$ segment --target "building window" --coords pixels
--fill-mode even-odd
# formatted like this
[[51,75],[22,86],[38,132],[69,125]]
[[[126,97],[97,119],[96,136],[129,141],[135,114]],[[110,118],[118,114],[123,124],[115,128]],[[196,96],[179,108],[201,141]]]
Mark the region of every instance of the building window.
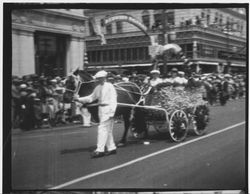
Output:
[[149,48],[145,47],[143,49],[144,57],[145,55],[144,59],[149,60],[150,58],[149,51],[148,53],[148,49]]
[[137,52],[138,48],[133,48],[132,51],[132,60],[137,60]]
[[125,59],[125,52],[126,50],[125,49],[121,49],[120,52],[120,57],[121,61],[124,61]]
[[197,53],[198,57],[201,57],[202,56],[202,52],[203,48],[201,47],[204,45],[200,44],[197,44]]
[[125,50],[127,50],[127,61],[131,61],[132,57],[131,53],[131,49],[129,48]]
[[109,51],[105,50],[103,52],[103,62],[107,62],[108,58],[108,52]]
[[112,24],[108,24],[106,27],[106,33],[108,34],[112,34]]
[[101,51],[97,51],[96,54],[96,62],[99,62],[97,63],[101,62]]
[[205,14],[203,10],[201,13],[201,18],[205,19],[203,18],[205,18]]
[[115,49],[114,57],[114,61],[118,61],[119,59],[119,52],[120,50],[119,49]]
[[138,47],[139,56],[139,60],[143,60],[144,59],[143,55],[144,57],[143,52],[143,47],[139,48]]
[[217,23],[218,21],[218,12],[215,13],[214,23]]
[[222,25],[223,23],[223,16],[224,15],[220,14],[219,24]]
[[38,75],[50,76],[54,77],[56,75],[63,76],[65,73],[65,69],[66,43],[67,37],[63,36],[59,34],[40,32],[36,31],[34,34],[35,43],[36,51],[36,58],[37,56],[35,70]]
[[161,14],[155,14],[154,17],[154,22],[153,27],[154,25],[157,29],[161,24]]
[[108,51],[109,55],[109,61],[112,62],[113,62],[113,50],[110,50]]
[[87,51],[88,58],[89,62],[92,62],[92,59],[91,54],[93,54],[89,51]]
[[206,21],[207,19],[207,24],[210,24],[210,10],[208,8],[207,12],[207,16]]
[[166,18],[167,16],[167,21],[169,25],[175,25],[175,18],[174,13],[172,10],[171,12],[167,12],[166,16],[167,14]]
[[186,47],[186,56],[188,57],[192,57],[193,51],[193,44],[187,44],[185,45]]
[[121,21],[117,21],[116,24],[116,29],[117,33],[122,33],[122,22]]
[[94,51],[92,53],[92,62],[96,62],[96,57],[97,53],[98,52]]
[[150,16],[148,11],[146,10],[142,12],[142,21],[144,25],[148,28],[150,28]]

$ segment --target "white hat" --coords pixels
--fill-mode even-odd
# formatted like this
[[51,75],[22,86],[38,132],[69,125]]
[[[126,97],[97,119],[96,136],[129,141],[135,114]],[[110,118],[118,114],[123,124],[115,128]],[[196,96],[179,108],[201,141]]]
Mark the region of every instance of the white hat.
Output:
[[107,72],[103,70],[102,70],[98,72],[97,72],[94,77],[95,77],[96,80],[96,78],[107,77]]
[[124,77],[121,79],[125,82],[128,82],[129,80],[129,78],[125,77]]
[[186,74],[182,71],[178,71],[178,74],[183,75],[184,75]]
[[52,82],[56,83],[58,81],[56,79],[53,79],[49,81]]
[[155,73],[160,74],[160,71],[155,69],[150,72],[151,74]]
[[58,76],[56,77],[55,78],[55,79],[60,81],[62,79]]
[[25,89],[23,88],[27,88],[27,85],[26,84],[22,84],[21,83],[20,88]]
[[225,74],[224,77],[226,78],[230,78],[232,76],[229,74]]

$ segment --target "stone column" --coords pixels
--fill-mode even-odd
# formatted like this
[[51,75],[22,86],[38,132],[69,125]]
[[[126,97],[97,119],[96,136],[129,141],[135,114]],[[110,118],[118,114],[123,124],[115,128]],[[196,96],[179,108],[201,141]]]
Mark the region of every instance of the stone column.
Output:
[[19,31],[15,30],[13,30],[12,33],[12,75],[20,75],[20,71],[19,58],[20,58],[19,53],[20,55],[19,48]]
[[67,74],[72,71],[78,68],[78,66],[81,70],[83,68],[84,56],[85,48],[84,50],[84,45],[85,43],[83,38],[81,37],[74,37],[72,36],[69,41],[68,47],[67,58]]
[[13,53],[12,58],[13,63],[12,64],[13,67],[12,74],[21,76],[35,73],[35,62],[34,39],[34,35],[33,31],[28,31],[20,30],[18,34],[14,33],[12,35],[13,39],[12,44],[12,49]]
[[149,14],[150,24],[150,30],[151,28],[154,23],[154,11],[153,10],[149,10]]

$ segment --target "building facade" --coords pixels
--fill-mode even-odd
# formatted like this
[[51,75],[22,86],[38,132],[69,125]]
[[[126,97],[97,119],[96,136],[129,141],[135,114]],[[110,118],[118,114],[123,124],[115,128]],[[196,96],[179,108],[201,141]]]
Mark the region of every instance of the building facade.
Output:
[[31,74],[35,74],[49,76],[57,76],[55,75],[65,76],[66,74],[79,66],[83,66],[85,47],[85,35],[86,31],[85,24],[87,20],[82,9],[66,9],[18,9],[12,11],[12,74],[14,75],[21,76]]
[[[195,67],[195,71],[209,72],[220,71],[228,67],[233,71],[245,71],[246,63],[246,14],[244,8],[230,8],[208,9],[183,9],[159,10],[85,10],[86,16],[93,18],[98,25],[102,26],[102,20],[106,17],[119,14],[126,14],[132,16],[147,27],[147,33],[151,36],[156,36],[156,41],[160,44],[171,43],[175,43],[181,46],[185,56],[191,60]],[[108,68],[112,69],[119,68],[132,68],[140,71],[147,70],[151,67],[152,61],[149,52],[149,47],[151,43],[149,36],[147,36],[135,26],[129,23],[120,21],[119,20],[102,27],[103,32],[106,39],[107,44],[101,45],[100,37],[96,36],[92,23],[88,22],[87,29],[86,46],[89,62],[88,69]],[[166,60],[169,67],[176,67],[181,70],[183,62],[175,56],[168,56]],[[159,65],[161,69],[164,63],[162,61]]]

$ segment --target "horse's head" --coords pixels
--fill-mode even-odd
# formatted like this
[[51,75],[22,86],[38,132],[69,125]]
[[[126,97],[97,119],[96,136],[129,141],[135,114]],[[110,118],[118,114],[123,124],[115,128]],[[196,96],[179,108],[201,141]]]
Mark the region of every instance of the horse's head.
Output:
[[78,95],[81,97],[89,95],[92,93],[97,84],[96,80],[94,80],[94,78],[87,72],[83,70],[79,70],[79,77],[78,75],[79,81]]
[[73,100],[73,96],[78,94],[78,95],[82,97],[83,96],[89,95],[93,90],[94,89],[96,84],[94,79],[93,78],[90,74],[83,70],[77,70],[72,74],[66,77],[65,88],[64,98],[64,102],[69,103]]

